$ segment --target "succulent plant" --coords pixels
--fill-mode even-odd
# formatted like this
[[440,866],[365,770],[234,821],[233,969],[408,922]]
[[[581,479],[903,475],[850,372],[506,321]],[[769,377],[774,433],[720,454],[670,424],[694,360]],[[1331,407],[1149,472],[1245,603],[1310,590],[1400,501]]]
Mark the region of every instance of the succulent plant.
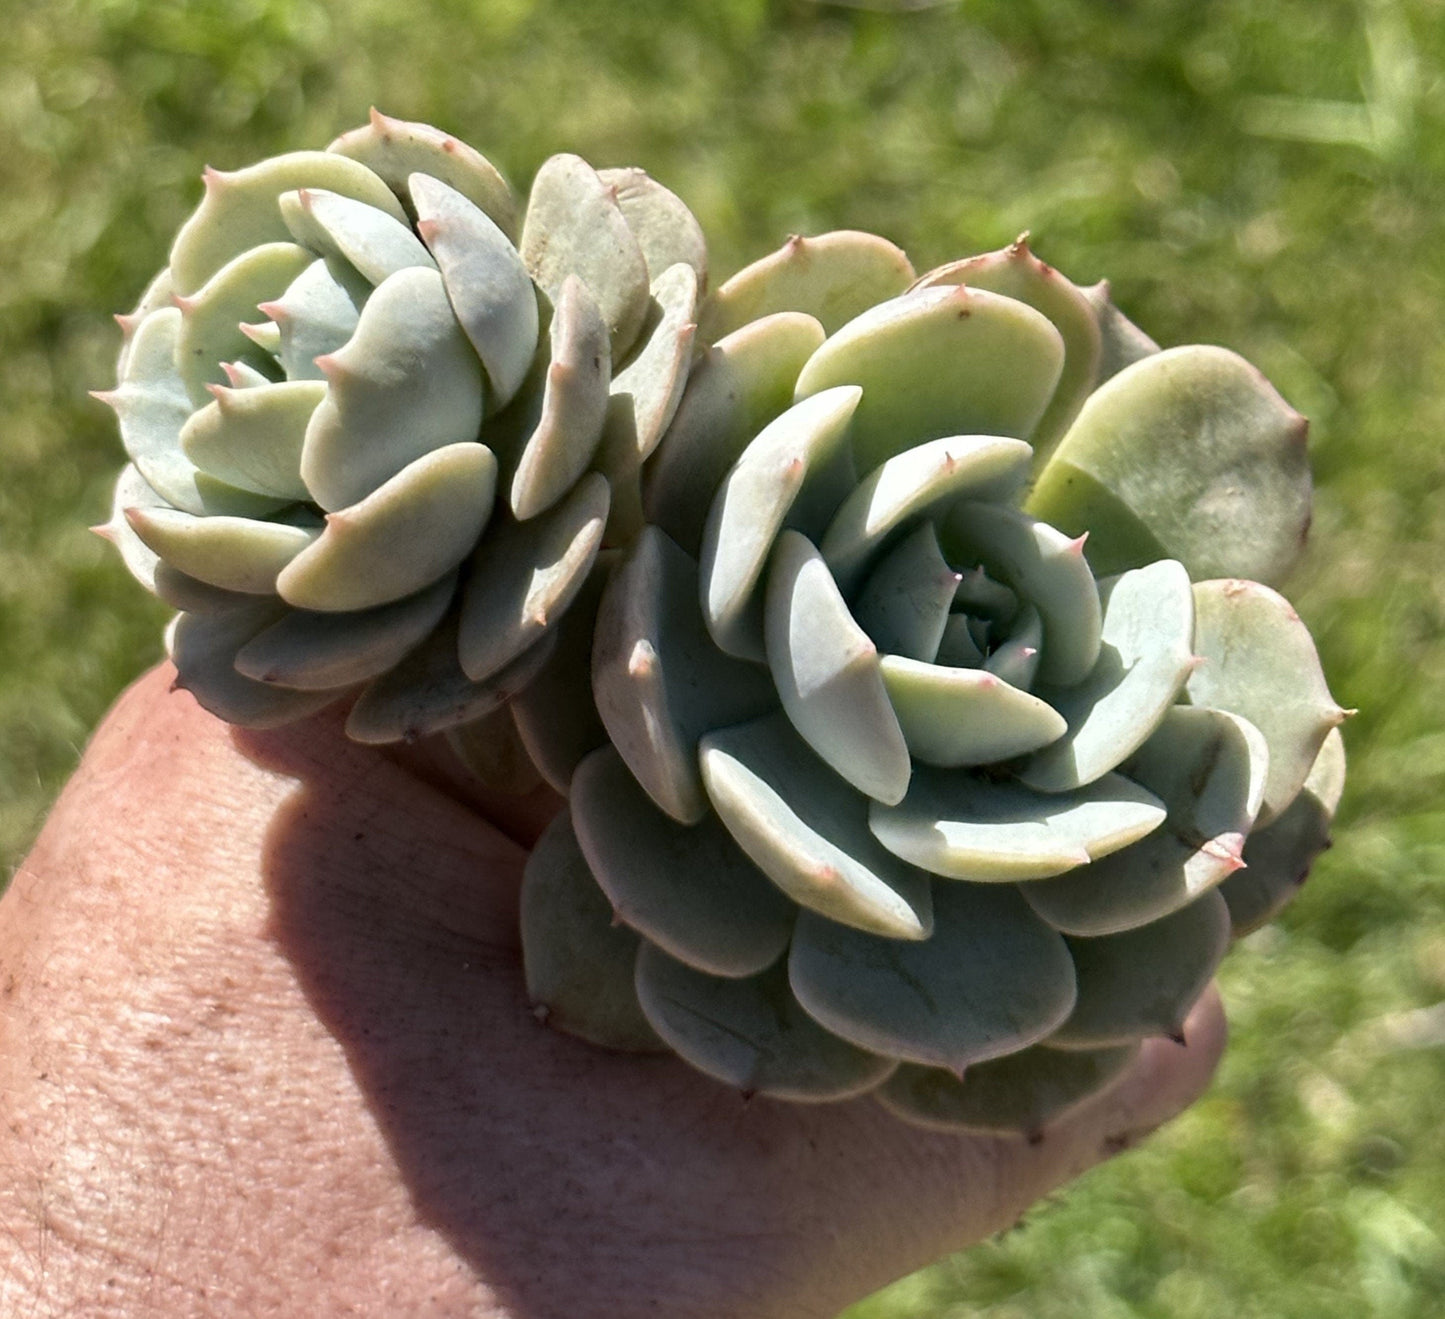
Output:
[[[843,233],[792,242],[718,288],[700,315],[707,340],[667,434],[643,470],[644,528],[594,579],[571,666],[528,731],[538,766],[571,800],[533,852],[522,897],[526,975],[540,1016],[611,1048],[666,1049],[744,1092],[820,1102],[871,1092],[907,1119],[938,1126],[1032,1133],[1118,1075],[1145,1037],[1177,1034],[1231,939],[1281,906],[1323,844],[1344,776],[1340,720],[1306,627],[1275,588],[1300,552],[1311,506],[1304,422],[1241,357],[1214,346],[1160,350],[1112,305],[1106,285],[1080,289],[1017,244],[915,277],[903,252],[869,234]],[[589,695],[580,657],[595,610]]]
[[624,539],[639,516],[641,465],[672,416],[692,357],[694,308],[706,275],[703,236],[682,202],[638,169],[596,171],[576,156],[555,156],[538,171],[523,218],[504,179],[478,152],[436,129],[374,115],[323,150],[283,155],[232,173],[205,171],[205,194],[134,313],[124,318],[117,388],[100,396],[115,409],[130,462],[118,481],[108,534],[140,581],[180,611],[168,639],[180,681],[207,708],[236,724],[269,727],[355,695],[347,728],[358,741],[386,742],[485,718],[546,667],[556,645],[555,624],[589,577],[606,529]]

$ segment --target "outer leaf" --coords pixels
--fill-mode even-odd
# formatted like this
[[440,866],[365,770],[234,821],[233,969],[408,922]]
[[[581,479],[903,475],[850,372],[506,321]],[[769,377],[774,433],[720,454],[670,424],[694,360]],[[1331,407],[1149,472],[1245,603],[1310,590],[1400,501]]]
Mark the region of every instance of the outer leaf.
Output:
[[1150,741],[1124,765],[1125,772],[1166,802],[1168,822],[1139,843],[1059,878],[1023,886],[1026,899],[1047,922],[1066,933],[1089,937],[1113,934],[1167,917],[1215,886],[1240,867],[1243,842],[1255,818],[1263,791],[1268,754],[1260,733],[1246,721],[1222,712],[1174,706]]
[[810,360],[799,377],[795,397],[802,398],[838,385],[857,384],[864,389],[864,400],[855,419],[854,450],[860,469],[866,471],[905,449],[945,435],[1029,436],[1047,408],[1062,369],[1065,348],[1058,332],[1044,315],[1012,299],[961,287],[920,290],[873,307],[836,332]]
[[844,1099],[873,1089],[895,1069],[896,1061],[860,1050],[822,1029],[799,1006],[790,991],[785,963],[745,980],[727,980],[707,976],[646,945],[638,958],[636,985],[641,1004],[653,1026],[680,1055],[698,1069],[745,1092],[798,1101],[827,1101]]
[[689,554],[697,555],[713,494],[724,476],[759,429],[789,407],[798,374],[806,360],[824,340],[823,327],[812,317],[796,313],[784,313],[754,321],[705,351],[692,370],[674,418],[644,474],[643,502],[646,519],[660,527]]
[[1219,890],[1227,903],[1235,937],[1239,937],[1263,925],[1278,914],[1304,883],[1317,856],[1330,845],[1330,827],[1344,786],[1345,754],[1339,730],[1332,728],[1301,791],[1287,809],[1270,826],[1250,832],[1243,853],[1245,868],[1225,879]]
[[864,1049],[909,1061],[959,1071],[966,1066],[1019,1049],[1046,1036],[1069,1015],[1075,996],[1072,965],[1062,939],[1034,917],[1013,888],[942,884],[935,886],[935,922],[932,936],[921,942],[890,940],[834,923],[808,911],[800,915],[790,955],[790,981],[800,1003],[823,1027]]
[[522,260],[501,228],[487,214],[456,189],[422,172],[410,176],[409,189],[417,212],[419,233],[439,266],[456,318],[482,361],[492,392],[492,409],[503,409],[520,387],[529,369],[537,345],[538,317],[536,293]]
[[352,740],[373,745],[415,739],[481,718],[502,707],[532,680],[549,659],[556,641],[550,634],[482,682],[471,681],[458,664],[456,615],[445,618],[424,642],[397,665],[370,683],[353,707],[345,729]]
[[605,747],[584,759],[572,779],[570,802],[575,830],[593,875],[623,922],[682,963],[710,976],[739,977],[755,975],[774,963],[787,948],[796,908],[744,854],[716,818],[708,817],[694,826],[682,826],[657,810],[614,749]]
[[1285,577],[1302,547],[1309,520],[1311,484],[1305,449],[1307,424],[1244,359],[1220,347],[1190,346],[1147,356],[1124,369],[1094,393],[1040,475],[1027,506],[1031,513],[1072,532],[1090,532],[1089,554],[1097,572],[1107,575],[1163,557],[1179,558],[1194,579],[1230,575],[1274,583]]
[[228,591],[269,595],[275,592],[278,573],[317,537],[318,529],[230,516],[199,517],[167,508],[127,508],[126,517],[138,537],[163,560],[190,576]]
[[1006,249],[951,263],[923,276],[914,287],[962,285],[991,291],[1026,303],[1047,316],[1061,335],[1065,348],[1064,366],[1052,400],[1031,437],[1039,458],[1045,457],[1073,421],[1096,382],[1101,355],[1101,332],[1098,318],[1086,295],[1075,285],[1033,255],[1023,234]]
[[609,494],[605,480],[595,472],[583,478],[565,500],[545,517],[498,527],[479,545],[462,599],[459,641],[462,667],[475,682],[487,679],[534,645],[567,608],[587,577],[598,550],[607,513]]
[[235,255],[266,243],[285,241],[290,237],[277,203],[281,194],[303,187],[323,188],[374,206],[404,222],[407,216],[388,186],[367,167],[341,156],[307,151],[282,155],[232,173],[207,169],[204,174],[205,192],[199,207],[180,229],[171,251],[170,266],[175,293],[190,295]]
[[655,280],[671,266],[680,262],[689,266],[696,274],[699,291],[706,286],[708,270],[705,238],[700,226],[690,210],[678,197],[638,167],[602,169],[598,174],[603,183],[615,190],[617,202],[642,252],[650,279]]
[[305,690],[335,689],[365,681],[391,668],[426,637],[443,615],[456,583],[452,573],[414,596],[365,611],[336,614],[292,610],[240,648],[235,659],[236,671],[253,680]]
[[1227,951],[1230,940],[1229,910],[1219,892],[1211,890],[1177,912],[1137,929],[1098,938],[1068,940],[1076,971],[1078,998],[1072,1015],[1048,1041],[1057,1047],[1091,1049],[1126,1043],[1155,1034],[1181,1039],[1188,1011],[1203,993]]
[[537,516],[560,501],[592,463],[608,412],[611,365],[609,332],[595,301],[582,281],[571,275],[563,284],[549,330],[550,360],[538,359],[538,370],[510,410],[497,419],[494,429],[500,434],[504,452],[516,452],[508,496],[514,516],[521,522]]
[[255,635],[278,620],[285,607],[273,597],[214,614],[179,614],[170,633],[169,651],[177,670],[176,686],[189,691],[203,708],[230,724],[251,728],[267,728],[289,723],[322,709],[344,694],[344,690],[300,691],[261,684],[239,674],[233,665],[238,651]]
[[617,749],[640,784],[663,812],[684,824],[695,824],[707,813],[708,803],[697,761],[698,740],[707,730],[749,719],[775,706],[777,700],[764,671],[734,660],[713,646],[705,631],[696,596],[696,563],[658,529],[646,526],[616,569],[599,608],[592,654],[592,679],[598,711]]
[[372,108],[369,124],[341,135],[326,150],[360,161],[385,181],[399,198],[408,198],[407,180],[416,172],[427,174],[457,190],[483,211],[510,238],[517,233],[516,205],[509,186],[491,163],[465,143],[430,126],[391,118]]
[[616,556],[606,551],[599,555],[587,579],[556,627],[557,643],[551,658],[509,707],[519,737],[532,763],[551,787],[566,796],[575,767],[587,753],[607,743],[607,734],[593,700],[590,680],[593,639],[603,590]]
[[1269,746],[1269,772],[1258,822],[1261,827],[1282,814],[1303,785],[1328,732],[1348,715],[1331,698],[1310,633],[1286,600],[1271,589],[1253,582],[1225,580],[1197,583],[1194,588],[1197,618],[1195,648],[1201,659],[1184,689],[1192,704],[1225,710],[1244,717],[1259,729]]
[[714,341],[756,319],[781,312],[801,312],[816,318],[829,334],[876,304],[902,293],[913,277],[913,269],[903,251],[875,234],[844,230],[807,238],[794,235],[781,249],[738,272],[723,284],[704,307],[700,330],[703,340]]
[[1022,1135],[1034,1141],[1042,1136],[1045,1128],[1115,1081],[1137,1054],[1137,1045],[1082,1052],[1064,1052],[1041,1045],[968,1068],[962,1078],[940,1068],[903,1065],[878,1093],[879,1101],[900,1117],[924,1127],[998,1135]]
[[666,1048],[641,1012],[633,985],[634,968],[640,941],[631,930],[613,924],[610,904],[594,882],[573,832],[569,814],[565,809],[549,824],[529,856],[521,891],[521,928],[527,990],[538,1016],[550,1025],[604,1047],[630,1052],[663,1052]]
[[290,561],[277,580],[276,589],[290,603],[300,608],[331,611],[368,609],[413,595],[458,565],[471,552],[491,516],[496,480],[496,461],[489,449],[477,443],[459,443],[437,449],[416,460],[356,505],[328,515],[322,535]]
[[538,172],[532,186],[519,250],[532,278],[555,301],[567,276],[575,274],[586,284],[597,301],[611,332],[613,361],[622,362],[646,320],[649,297],[649,280],[645,259],[617,201],[617,191],[604,183],[590,165],[575,155],[553,155]]

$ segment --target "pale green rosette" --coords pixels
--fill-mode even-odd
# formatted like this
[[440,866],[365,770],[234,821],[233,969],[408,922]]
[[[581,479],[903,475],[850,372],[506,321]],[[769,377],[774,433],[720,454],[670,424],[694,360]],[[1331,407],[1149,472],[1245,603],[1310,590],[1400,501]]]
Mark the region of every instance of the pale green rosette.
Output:
[[1219,347],[1158,348],[1111,305],[1105,286],[1079,289],[1018,244],[915,278],[903,254],[879,238],[846,232],[791,243],[721,286],[701,314],[710,338],[661,447],[642,469],[644,529],[598,585],[590,700],[581,681],[558,686],[526,734],[540,768],[571,800],[528,870],[523,935],[531,995],[560,1027],[616,1048],[665,1048],[742,1091],[816,1102],[872,1093],[907,1119],[938,1127],[1033,1134],[1118,1076],[1145,1037],[1176,1036],[1234,935],[1266,918],[1292,890],[1322,844],[1343,778],[1340,720],[1306,628],[1274,586],[1300,549],[1311,500],[1302,421],[1251,366]]
[[692,357],[696,303],[706,276],[702,234],[682,202],[639,170],[596,171],[576,156],[555,156],[541,168],[523,213],[501,175],[478,152],[440,131],[378,115],[321,151],[294,152],[229,174],[207,169],[203,200],[177,236],[168,264],[127,317],[116,388],[100,396],[116,410],[128,458],[106,528],[136,577],[181,612],[168,637],[179,680],[207,709],[240,726],[275,726],[353,696],[348,732],[366,743],[410,738],[488,717],[549,665],[559,621],[587,582],[608,528],[625,537],[640,508],[640,468],[673,417]]

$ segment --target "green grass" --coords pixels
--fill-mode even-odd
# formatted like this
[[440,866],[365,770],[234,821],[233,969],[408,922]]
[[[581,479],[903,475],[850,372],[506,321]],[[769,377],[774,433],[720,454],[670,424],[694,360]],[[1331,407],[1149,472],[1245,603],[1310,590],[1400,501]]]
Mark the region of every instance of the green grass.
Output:
[[1081,281],[1109,275],[1120,303],[1161,342],[1218,341],[1249,355],[1312,420],[1318,494],[1313,550],[1291,593],[1315,632],[1338,697],[1362,711],[1346,730],[1352,770],[1335,846],[1286,918],[1234,951],[1224,977],[1236,1035],[1212,1095],[1163,1135],[1031,1215],[1023,1230],[909,1279],[855,1310],[852,1319],[1421,1317],[1445,1314],[1445,883],[1445,231],[1445,26],[1429,0],[1215,0],[971,0],[915,13],[869,13],[794,0],[640,0],[608,7],[591,0],[432,0],[420,25],[396,5],[258,0],[0,0],[0,621],[0,853],[17,862],[97,719],[122,685],[158,656],[161,614],[83,528],[104,517],[119,451],[107,413],[83,393],[109,384],[117,337],[107,314],[131,306],[199,192],[198,169],[318,144],[363,119],[368,104],[442,125],[481,147],[519,184],[554,150],[646,167],[691,200],[711,236],[719,276],[799,230],[874,228],[908,247],[920,268],[1033,231],[1036,249]]

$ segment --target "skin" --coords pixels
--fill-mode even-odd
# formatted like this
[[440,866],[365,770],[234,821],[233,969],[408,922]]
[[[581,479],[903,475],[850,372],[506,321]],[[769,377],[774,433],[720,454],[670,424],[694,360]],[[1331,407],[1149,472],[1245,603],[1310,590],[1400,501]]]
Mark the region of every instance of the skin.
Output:
[[1206,1087],[1225,1040],[1218,998],[1207,996],[1188,1022],[1186,1046],[1152,1040],[1118,1086],[1057,1123],[1039,1143],[918,1131],[866,1099],[815,1108],[741,1097],[671,1059],[616,1057],[545,1028],[528,1009],[520,971],[515,907],[525,847],[555,805],[540,795],[507,809],[476,801],[435,763],[401,763],[346,741],[334,716],[266,734],[233,730],[206,714],[159,669],[134,685],[107,718],[0,906],[0,1312],[7,1315],[472,1316],[500,1319],[719,1319],[828,1316],[902,1274],[1014,1224],[1027,1206],[1179,1112]]

